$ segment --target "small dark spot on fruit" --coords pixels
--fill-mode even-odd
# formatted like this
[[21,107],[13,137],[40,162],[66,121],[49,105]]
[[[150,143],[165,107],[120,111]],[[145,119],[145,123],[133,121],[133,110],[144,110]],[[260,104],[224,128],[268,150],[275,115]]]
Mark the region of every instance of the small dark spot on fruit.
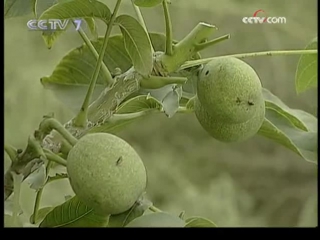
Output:
[[238,97],[237,96],[236,103],[238,104],[242,103],[241,102],[240,98]]
[[207,70],[205,74],[206,75],[208,75],[209,74],[209,70]]
[[122,156],[120,156],[118,160],[117,159],[116,164],[117,166],[120,165],[123,160]]
[[255,104],[251,101],[248,101],[248,105],[252,106],[253,105]]
[[81,111],[84,111],[84,107],[81,107]]
[[24,151],[22,149],[17,149],[17,154],[20,154]]

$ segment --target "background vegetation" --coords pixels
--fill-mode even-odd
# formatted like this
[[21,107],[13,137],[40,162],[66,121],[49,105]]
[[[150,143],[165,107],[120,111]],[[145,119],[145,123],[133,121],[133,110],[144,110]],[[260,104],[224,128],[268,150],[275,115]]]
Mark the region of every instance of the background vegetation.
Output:
[[[130,126],[119,134],[136,148],[147,166],[149,178],[148,195],[157,207],[177,214],[185,209],[187,216],[198,215],[212,219],[218,226],[227,227],[250,226],[317,226],[317,166],[305,161],[292,152],[268,140],[258,136],[243,143],[233,144],[221,143],[213,139],[201,128],[193,114],[177,115],[170,119],[158,115],[145,119]],[[219,29],[219,36],[227,33],[231,33],[231,39],[216,46],[202,55],[206,57],[229,53],[284,49],[302,49],[317,33],[317,0],[304,1],[230,0],[172,0],[171,8],[175,39],[180,39],[200,21],[214,23]],[[5,142],[24,149],[29,134],[37,127],[43,115],[53,111],[61,122],[69,120],[74,114],[48,91],[43,89],[39,81],[40,77],[50,75],[58,61],[71,49],[80,45],[82,41],[77,33],[69,31],[61,37],[51,50],[47,50],[39,32],[28,31],[26,23],[33,16],[10,19],[5,22]],[[262,84],[292,108],[300,108],[317,116],[317,90],[311,90],[298,96],[295,91],[294,82],[295,71],[299,56],[281,57],[264,57],[245,60],[255,68],[261,78]],[[64,180],[50,184],[44,192],[42,206],[59,205],[66,195],[74,194]],[[287,20],[286,24],[247,25],[242,23],[242,17],[251,16],[257,9],[263,9],[270,16],[284,16]],[[164,32],[164,23],[161,7],[154,9],[145,9],[143,13],[149,30]],[[22,205],[26,217],[32,213],[35,192],[24,182]],[[123,1],[121,12],[133,13],[129,1]],[[111,9],[110,0],[106,1]],[[10,162],[6,159],[6,168]],[[102,34],[105,28],[100,28]]]

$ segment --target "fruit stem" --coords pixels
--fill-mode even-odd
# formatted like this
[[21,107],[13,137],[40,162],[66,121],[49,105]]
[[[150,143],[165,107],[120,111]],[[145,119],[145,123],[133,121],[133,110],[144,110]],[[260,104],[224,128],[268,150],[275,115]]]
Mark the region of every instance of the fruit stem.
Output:
[[[81,27],[80,28],[78,31],[79,34],[85,43],[88,47],[90,51],[94,56],[96,59],[97,60],[99,59],[99,55],[95,48],[86,34]],[[114,81],[112,76],[109,70],[106,65],[102,61],[102,65],[101,67],[103,72],[105,76],[105,78],[103,78],[107,85],[112,85],[113,81]],[[74,21],[73,24],[75,25]]]
[[73,126],[78,127],[86,127],[88,116],[88,110],[94,90],[98,77],[100,69],[104,56],[107,47],[110,34],[118,11],[120,7],[121,1],[122,0],[117,0],[117,2],[111,17],[110,21],[107,25],[107,29],[105,35],[102,47],[99,54],[99,58],[98,58],[94,72],[91,79],[88,91],[84,100],[81,108],[79,112],[73,120]]
[[61,153],[65,154],[67,155],[72,148],[72,144],[71,146],[65,139],[62,139],[61,143],[61,147],[60,149]]
[[17,148],[16,150],[13,146],[6,144],[4,145],[4,149],[7,154],[13,163],[14,162],[17,160]]
[[218,38],[208,41],[204,43],[197,44],[195,48],[196,48],[196,51],[201,51],[216,44],[225,40],[231,39],[230,38],[230,34],[226,34],[228,35],[224,35]]
[[55,130],[59,133],[73,146],[77,143],[78,139],[73,136],[69,131],[64,128],[64,127],[60,122],[53,118],[45,118],[40,124],[39,128],[39,132],[42,134],[39,136],[41,140],[42,139],[47,135],[54,129]]
[[21,184],[23,180],[23,174],[18,174],[14,172],[12,172],[13,179],[14,185],[14,189],[13,206],[12,220],[13,226],[17,226],[18,225],[17,223],[18,217],[20,210],[20,198],[21,188]]
[[280,50],[276,51],[267,51],[259,52],[247,53],[235,54],[206,58],[197,60],[187,61],[181,66],[179,70],[185,69],[188,68],[202,64],[205,64],[209,62],[214,59],[222,57],[233,57],[237,58],[242,59],[250,57],[267,56],[279,56],[298,55],[312,54],[316,54],[319,52],[316,50]]
[[165,50],[165,54],[170,56],[173,54],[172,43],[172,25],[169,10],[167,0],[163,0],[162,3],[164,14],[165,19],[166,35],[166,41]]
[[158,208],[152,205],[152,206],[149,207],[149,210],[153,212],[161,212],[163,211]]
[[52,168],[53,162],[49,161],[48,161],[46,165],[46,177],[47,181],[46,182],[37,192],[35,201],[33,214],[31,219],[31,223],[34,224],[36,223],[37,215],[38,217],[38,212],[40,205],[42,195],[44,187],[48,182],[48,177],[51,166]]
[[143,78],[140,82],[140,87],[147,89],[157,89],[163,87],[167,85],[174,84],[184,84],[186,83],[188,79],[185,77],[168,77],[154,76],[152,75],[147,78]]
[[171,56],[164,54],[160,55],[157,60],[161,62],[163,68],[166,73],[170,73],[175,71],[180,68],[180,67],[186,60],[191,58],[197,51],[196,49],[196,45],[202,43],[207,40],[208,37],[213,34],[213,32],[218,29],[213,25],[201,22],[197,24],[197,26],[187,35],[180,41],[174,46],[174,51]]
[[67,161],[61,157],[53,153],[49,150],[45,149],[45,155],[48,160],[59,164],[66,167],[67,165]]
[[[132,5],[137,17],[139,22],[147,34],[147,36],[149,40],[150,44],[151,42],[151,41],[146,24],[143,18],[140,8],[134,4],[134,1],[132,0]],[[154,53],[154,50],[152,44],[151,45],[152,53]]]

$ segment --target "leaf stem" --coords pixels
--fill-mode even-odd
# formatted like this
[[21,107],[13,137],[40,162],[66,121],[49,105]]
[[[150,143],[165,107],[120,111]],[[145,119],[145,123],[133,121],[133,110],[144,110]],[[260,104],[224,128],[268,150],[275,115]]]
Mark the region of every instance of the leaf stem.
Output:
[[225,34],[227,35],[224,35],[218,38],[208,41],[204,43],[201,43],[196,45],[196,49],[197,51],[201,51],[218,43],[222,42],[222,41],[230,39],[230,34]]
[[214,33],[218,29],[213,25],[201,22],[200,22],[181,40],[177,43],[174,47],[173,55],[169,55],[163,54],[159,56],[156,60],[161,63],[162,68],[165,73],[169,73],[177,71],[185,62],[188,58],[189,59],[197,52],[196,45],[202,43],[207,40],[208,37]]
[[67,165],[67,161],[61,157],[51,152],[50,150],[44,149],[46,158],[50,161],[54,162],[66,167]]
[[[135,5],[133,0],[131,2],[139,22],[144,29],[147,34],[147,36],[149,40],[150,44],[151,42],[151,40],[149,35],[148,30],[147,28],[141,12],[139,7]],[[154,53],[154,50],[152,44],[151,45],[152,49],[152,53]]]
[[197,60],[187,61],[181,66],[179,70],[185,69],[191,67],[196,66],[201,64],[205,64],[209,62],[214,59],[222,57],[233,57],[241,59],[252,57],[265,56],[282,56],[295,55],[312,54],[316,54],[319,52],[316,50],[279,50],[277,51],[267,51],[259,52],[247,53],[235,54],[220,56],[202,59]]
[[167,0],[163,0],[162,2],[164,14],[165,19],[166,33],[166,39],[165,54],[170,55],[170,57],[173,53],[172,44],[173,37],[172,36],[172,25],[169,10]]
[[44,186],[41,187],[37,192],[35,202],[33,214],[31,219],[31,223],[34,224],[36,223],[37,215],[38,217],[38,212],[40,205],[42,195],[44,187],[48,181],[48,177],[51,166],[52,168],[53,162],[49,161],[48,160],[46,167],[46,178],[47,180]]
[[143,78],[140,82],[140,86],[141,88],[150,89],[157,89],[163,87],[167,85],[174,84],[184,84],[186,83],[188,79],[185,77],[170,77],[152,76],[152,75],[147,78]]
[[[99,59],[99,55],[95,48],[86,34],[81,27],[80,28],[78,31],[79,34],[85,43],[88,47],[91,52],[97,60]],[[101,67],[103,72],[105,76],[105,79],[104,79],[107,85],[112,85],[112,84],[114,81],[112,76],[109,70],[102,60],[102,65]],[[73,23],[74,25],[76,24],[74,23]]]
[[13,146],[6,144],[4,145],[4,149],[7,154],[11,160],[13,162],[17,160],[17,148],[16,150]]
[[13,179],[14,183],[14,190],[13,207],[13,217],[12,215],[13,226],[17,226],[18,217],[20,210],[20,202],[21,184],[22,182],[24,177],[23,174],[18,174],[14,172],[12,172]]
[[116,18],[117,13],[120,7],[121,1],[122,0],[117,0],[117,2],[113,12],[110,20],[107,26],[107,28],[104,39],[102,47],[99,54],[99,58],[98,58],[94,72],[90,82],[89,88],[81,108],[78,114],[73,120],[73,125],[77,127],[85,127],[87,123],[88,114],[88,110],[90,103],[94,90],[98,77],[100,69],[103,59],[108,43],[109,37],[110,37],[113,25]]
[[158,208],[152,205],[152,206],[149,207],[149,210],[153,212],[161,212],[163,211]]
[[39,130],[40,134],[41,132],[41,138],[46,135],[50,133],[53,129],[55,130],[65,138],[65,140],[73,146],[77,143],[78,139],[73,136],[69,131],[64,128],[64,127],[60,122],[53,118],[46,118],[40,123]]

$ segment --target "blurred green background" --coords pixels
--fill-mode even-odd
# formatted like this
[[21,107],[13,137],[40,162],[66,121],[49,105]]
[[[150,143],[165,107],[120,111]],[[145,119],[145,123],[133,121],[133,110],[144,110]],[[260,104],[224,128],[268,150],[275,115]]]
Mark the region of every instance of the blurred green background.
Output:
[[[187,216],[201,216],[209,218],[222,227],[259,226],[304,227],[317,225],[317,166],[305,161],[292,152],[264,138],[257,136],[243,143],[227,144],[214,140],[201,128],[193,114],[176,115],[170,119],[158,115],[149,117],[126,128],[119,135],[132,144],[142,157],[148,170],[149,180],[148,195],[155,205],[163,210],[178,214],[184,210]],[[309,41],[317,35],[317,0],[302,1],[282,0],[283,1],[255,0],[173,0],[170,9],[172,15],[174,38],[178,40],[184,36],[200,21],[215,24],[219,29],[215,37],[230,33],[231,39],[217,45],[211,49],[201,54],[204,57],[235,53],[271,50],[296,49],[304,48]],[[40,32],[28,31],[26,23],[32,16],[23,17],[6,20],[5,25],[5,142],[24,149],[29,134],[37,127],[43,115],[53,111],[61,122],[69,120],[74,114],[49,91],[42,88],[39,78],[51,74],[55,66],[66,53],[82,43],[77,33],[69,31],[62,36],[51,50],[47,50]],[[312,90],[297,96],[294,85],[295,71],[300,56],[252,58],[245,60],[254,67],[260,76],[263,86],[269,89],[292,108],[300,108],[313,114],[317,113],[317,90]],[[65,195],[73,194],[67,180],[49,184],[44,193],[42,206],[56,205],[62,203]],[[287,18],[287,24],[242,24],[242,17],[251,16],[257,9],[262,9],[270,16],[282,16]],[[154,9],[142,9],[149,31],[164,32],[164,23],[161,6]],[[23,219],[27,220],[32,211],[35,192],[24,182],[22,194]],[[120,12],[133,14],[130,1],[124,1]],[[112,9],[115,1],[103,0]],[[6,155],[6,168],[10,164]],[[100,28],[101,36],[104,29]]]

